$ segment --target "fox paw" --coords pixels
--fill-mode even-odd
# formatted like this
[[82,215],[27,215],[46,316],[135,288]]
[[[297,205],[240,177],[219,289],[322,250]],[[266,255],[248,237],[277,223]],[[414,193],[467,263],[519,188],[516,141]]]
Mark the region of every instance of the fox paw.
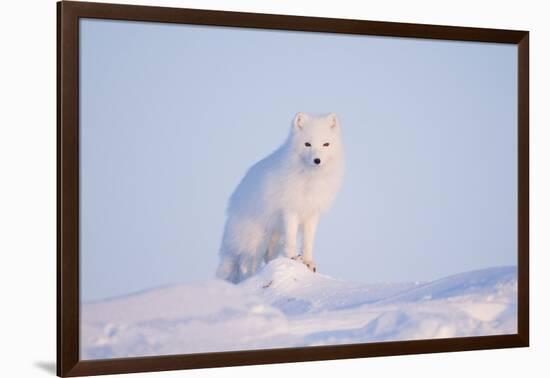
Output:
[[315,272],[317,271],[316,264],[312,261],[305,261],[302,255],[298,255],[294,257],[291,258],[294,260],[302,262],[310,271]]
[[315,273],[317,270],[316,264],[312,261],[303,261],[303,262],[309,270]]

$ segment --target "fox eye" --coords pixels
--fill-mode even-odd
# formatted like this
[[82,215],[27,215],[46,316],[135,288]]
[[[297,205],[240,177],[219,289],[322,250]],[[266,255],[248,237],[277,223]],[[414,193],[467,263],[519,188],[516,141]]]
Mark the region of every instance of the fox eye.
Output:
[[311,147],[311,144],[308,142],[306,142],[305,145],[307,147]]
[[331,144],[327,142],[322,145],[326,147],[327,147]]

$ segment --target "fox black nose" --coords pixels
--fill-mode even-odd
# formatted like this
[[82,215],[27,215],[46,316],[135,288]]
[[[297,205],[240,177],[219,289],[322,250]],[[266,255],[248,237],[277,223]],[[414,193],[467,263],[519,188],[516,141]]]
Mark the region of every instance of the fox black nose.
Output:
[[315,164],[319,165],[321,162],[322,161],[318,158],[315,158],[314,161]]

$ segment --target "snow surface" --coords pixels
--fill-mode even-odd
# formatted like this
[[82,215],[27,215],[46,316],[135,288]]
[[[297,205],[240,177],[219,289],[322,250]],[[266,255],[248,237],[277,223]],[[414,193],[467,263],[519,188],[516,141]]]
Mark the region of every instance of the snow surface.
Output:
[[197,284],[186,284],[156,289],[120,298],[85,304],[81,308],[81,354],[84,359],[97,359],[157,355],[338,344],[517,333],[517,278],[516,267],[498,267],[459,274],[428,283],[366,284],[345,282],[317,273],[312,273],[300,262],[280,257],[266,266],[256,275],[238,285],[234,285],[217,279]]

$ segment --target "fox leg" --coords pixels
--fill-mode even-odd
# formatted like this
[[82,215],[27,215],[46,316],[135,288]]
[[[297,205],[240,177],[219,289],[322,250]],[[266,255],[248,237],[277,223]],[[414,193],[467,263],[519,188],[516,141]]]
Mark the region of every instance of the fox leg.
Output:
[[237,219],[229,219],[226,224],[220,252],[221,258],[217,273],[218,277],[234,283],[238,283],[255,274],[260,265],[263,261],[268,242],[261,226]]
[[228,254],[222,255],[220,263],[217,270],[216,275],[218,278],[223,279],[236,284],[240,281],[239,272],[239,256],[234,255],[230,253],[226,253]]
[[303,262],[311,271],[316,272],[316,266],[313,260],[313,246],[319,217],[317,215],[309,218],[304,221],[302,227],[302,238]]
[[246,279],[255,273],[255,258],[254,254],[248,253],[244,253],[239,256],[240,257],[238,265],[239,282]]
[[267,251],[265,257],[264,257],[266,264],[270,262],[272,260],[277,257],[278,253],[279,235],[278,231],[273,231],[270,238],[268,245]]
[[284,255],[289,258],[295,258],[297,254],[296,251],[297,236],[298,230],[299,225],[298,218],[295,214],[288,213],[283,215],[283,225],[282,229],[283,233],[282,238],[282,247]]

